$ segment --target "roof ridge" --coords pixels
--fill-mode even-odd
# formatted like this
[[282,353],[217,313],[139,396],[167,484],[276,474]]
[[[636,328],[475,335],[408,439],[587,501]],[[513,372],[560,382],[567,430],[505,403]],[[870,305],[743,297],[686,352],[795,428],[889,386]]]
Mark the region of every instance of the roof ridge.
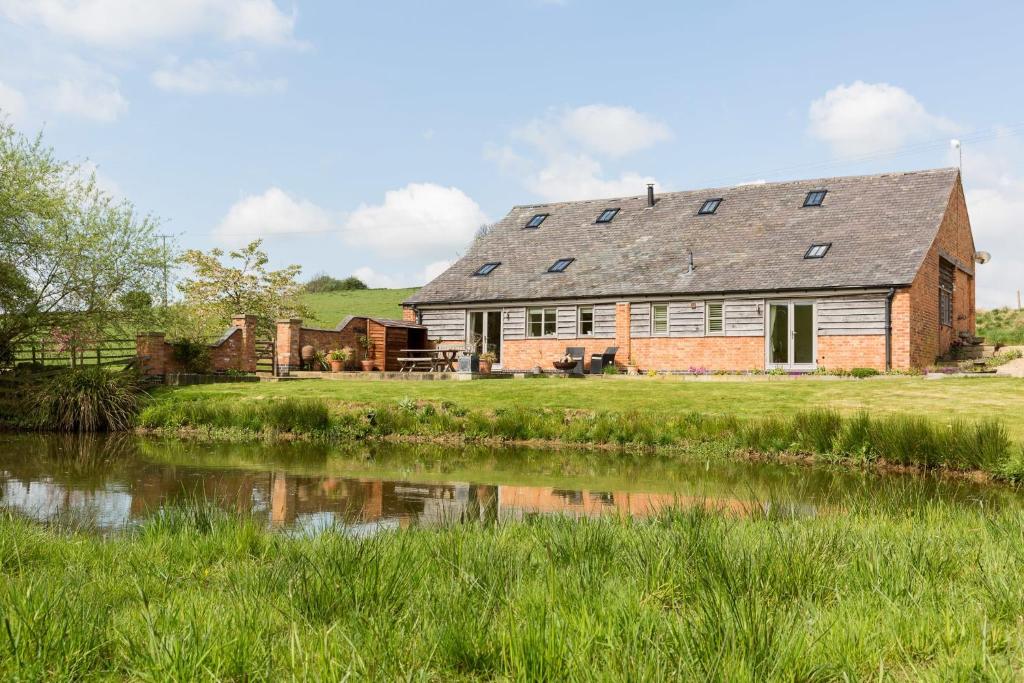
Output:
[[[711,192],[750,187],[760,188],[790,185],[799,185],[844,180],[861,180],[873,178],[936,174],[960,171],[957,167],[950,166],[906,171],[892,171],[867,174],[810,178],[763,182],[754,181],[727,185],[657,192],[657,197],[662,197],[700,192]],[[628,200],[646,199],[645,194],[639,194],[610,197],[521,204],[512,205],[511,209],[542,208],[570,205],[581,205],[589,203],[607,203]]]

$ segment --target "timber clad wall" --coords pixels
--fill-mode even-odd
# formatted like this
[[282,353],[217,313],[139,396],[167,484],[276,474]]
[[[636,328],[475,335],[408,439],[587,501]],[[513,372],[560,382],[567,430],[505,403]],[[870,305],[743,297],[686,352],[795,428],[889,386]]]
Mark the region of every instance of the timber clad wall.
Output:
[[445,310],[424,310],[422,316],[422,324],[428,327],[428,335],[431,340],[438,340],[465,339],[466,331],[466,311],[462,309],[449,309]]
[[819,336],[885,335],[885,294],[870,295],[832,297],[819,299],[817,303],[817,328]]

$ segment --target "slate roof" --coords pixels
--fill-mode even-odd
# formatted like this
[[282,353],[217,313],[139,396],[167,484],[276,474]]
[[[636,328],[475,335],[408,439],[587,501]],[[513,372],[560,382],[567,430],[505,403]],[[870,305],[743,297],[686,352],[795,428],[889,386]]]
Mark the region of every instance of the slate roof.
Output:
[[[956,168],[770,183],[657,194],[655,206],[649,209],[646,194],[622,198],[517,206],[450,268],[406,300],[406,304],[455,303],[621,296],[690,294],[900,286],[910,284],[934,240],[959,174]],[[803,259],[811,243],[832,243],[823,259]],[[827,189],[822,207],[802,207],[807,192]],[[705,199],[723,198],[714,215],[697,215]],[[603,208],[621,208],[611,224],[594,224]],[[576,259],[562,274],[546,272],[557,258]],[[487,261],[502,264],[485,278],[472,274]],[[550,214],[538,229],[523,229],[532,216],[539,213]],[[693,250],[694,270],[688,273],[688,248]]]

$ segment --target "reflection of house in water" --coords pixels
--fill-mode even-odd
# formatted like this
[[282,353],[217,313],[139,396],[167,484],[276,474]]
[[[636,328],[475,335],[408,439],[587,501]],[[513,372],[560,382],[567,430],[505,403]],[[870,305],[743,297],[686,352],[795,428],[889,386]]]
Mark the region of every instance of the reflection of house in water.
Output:
[[49,520],[66,513],[91,520],[101,528],[112,529],[143,518],[167,505],[207,500],[228,509],[266,519],[272,527],[312,531],[339,527],[356,536],[412,524],[435,525],[475,520],[488,522],[523,519],[527,516],[557,514],[577,517],[602,515],[647,516],[673,506],[706,508],[746,515],[762,506],[734,498],[705,498],[646,492],[570,490],[539,486],[513,486],[448,482],[425,483],[340,477],[300,475],[278,472],[207,469],[139,462],[123,465],[121,470],[83,480],[71,476],[58,478],[49,471],[34,471],[23,461],[19,467],[0,472],[0,503],[36,519]]

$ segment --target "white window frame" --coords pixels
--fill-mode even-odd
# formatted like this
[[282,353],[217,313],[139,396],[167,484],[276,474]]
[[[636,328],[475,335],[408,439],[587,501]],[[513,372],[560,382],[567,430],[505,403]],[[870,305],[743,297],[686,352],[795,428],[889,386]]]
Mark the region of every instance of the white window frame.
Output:
[[[705,304],[705,336],[724,336],[726,327],[726,317],[724,305],[724,301],[707,301]],[[710,323],[711,319],[711,306],[719,306],[720,310],[721,330],[712,332]]]
[[[553,307],[528,307],[526,313],[526,332],[528,338],[553,338],[557,337],[557,308]],[[532,328],[531,312],[541,311],[541,335],[533,335]],[[549,321],[548,313],[550,312],[550,321],[552,324],[552,332],[547,335],[544,331]]]
[[[592,337],[594,334],[594,306],[590,305],[591,306],[578,306],[577,311],[577,333],[578,337]],[[590,332],[583,332],[583,316],[582,314],[584,310],[589,310],[590,314]]]
[[[670,329],[669,320],[669,304],[665,303],[652,303],[650,307],[650,335],[660,337],[665,336],[669,336]],[[664,308],[665,314],[664,320],[665,328],[663,331],[657,331],[656,315],[655,310],[659,308]]]

